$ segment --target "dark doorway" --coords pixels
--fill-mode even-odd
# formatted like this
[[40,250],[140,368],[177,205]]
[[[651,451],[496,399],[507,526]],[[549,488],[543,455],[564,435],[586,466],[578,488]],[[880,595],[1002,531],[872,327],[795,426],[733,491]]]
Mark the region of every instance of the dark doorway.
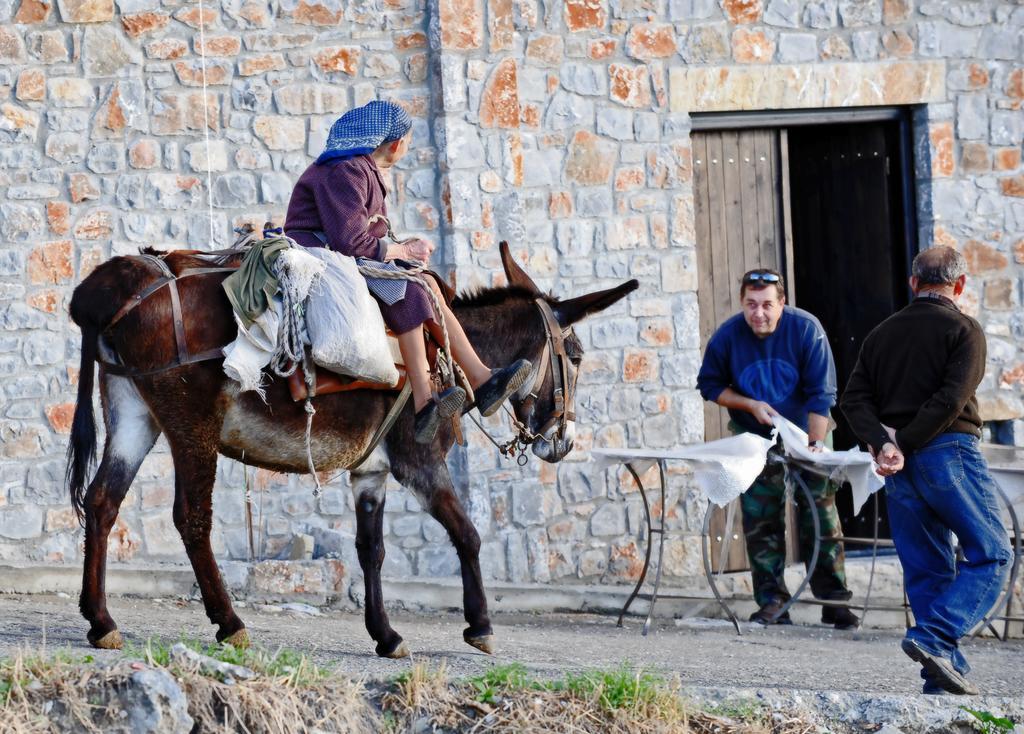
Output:
[[[790,191],[789,206],[792,237],[792,287],[794,303],[818,317],[829,339],[835,360],[840,392],[845,387],[865,337],[876,325],[908,302],[908,214],[904,193],[905,178],[902,127],[899,120],[793,127],[786,131]],[[840,492],[838,503],[845,536],[871,538],[874,513],[872,503],[854,517],[850,491]],[[858,444],[840,409],[835,411],[834,449],[849,449]],[[880,537],[890,537],[884,497],[880,497]]]

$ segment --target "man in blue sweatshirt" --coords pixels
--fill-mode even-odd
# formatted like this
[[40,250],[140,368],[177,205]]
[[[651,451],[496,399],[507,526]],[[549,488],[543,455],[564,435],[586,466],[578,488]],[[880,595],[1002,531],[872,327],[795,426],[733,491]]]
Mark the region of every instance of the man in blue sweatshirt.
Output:
[[[830,427],[829,410],[835,405],[837,393],[835,367],[828,340],[818,320],[806,311],[786,305],[782,275],[771,269],[757,269],[744,274],[740,288],[742,312],[725,321],[709,340],[698,378],[698,387],[703,398],[728,408],[733,432],[752,432],[769,438],[774,414],[780,414],[807,432],[811,448],[821,450]],[[791,624],[788,613],[778,614],[790,597],[784,581],[785,555],[785,482],[780,450],[773,447],[764,471],[741,497],[744,531],[758,610],[751,617],[751,622]],[[800,535],[802,555],[809,560],[813,543],[813,514],[818,514],[821,536],[818,560],[809,585],[817,598],[835,602],[848,600],[851,595],[846,587],[843,546],[837,538],[843,535],[835,503],[836,485],[819,476],[800,472],[816,501],[813,509],[800,502]],[[841,629],[855,628],[860,621],[845,605],[825,605],[821,621]]]

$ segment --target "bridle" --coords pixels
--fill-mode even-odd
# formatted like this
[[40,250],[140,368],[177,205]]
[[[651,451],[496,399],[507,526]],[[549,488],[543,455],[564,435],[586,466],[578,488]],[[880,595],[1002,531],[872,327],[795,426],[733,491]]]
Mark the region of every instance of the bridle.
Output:
[[[565,332],[555,316],[550,304],[543,297],[536,297],[534,303],[540,312],[545,330],[545,340],[534,379],[526,396],[522,401],[523,414],[530,416],[539,398],[539,392],[550,372],[552,379],[552,400],[554,407],[548,419],[535,433],[505,405],[505,409],[517,434],[508,442],[500,443],[494,440],[480,422],[473,418],[485,435],[499,450],[502,455],[511,458],[515,457],[521,467],[529,461],[525,450],[539,440],[555,443],[565,441],[569,422],[575,421],[575,399],[577,374],[573,381],[569,379],[569,357],[565,348]],[[557,428],[550,438],[545,438],[545,434],[557,424]]]

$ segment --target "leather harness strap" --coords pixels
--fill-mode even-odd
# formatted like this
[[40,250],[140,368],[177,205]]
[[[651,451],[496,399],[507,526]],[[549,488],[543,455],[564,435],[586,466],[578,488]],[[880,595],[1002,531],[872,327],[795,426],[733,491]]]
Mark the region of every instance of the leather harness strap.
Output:
[[149,285],[139,293],[132,296],[116,313],[104,330],[104,336],[131,311],[150,297],[165,287],[168,288],[171,305],[177,357],[172,363],[153,369],[141,370],[100,359],[98,360],[107,372],[118,376],[139,377],[155,374],[179,367],[204,361],[223,358],[223,347],[217,347],[193,354],[189,352],[180,298],[177,282],[187,277],[211,274],[225,274],[235,272],[238,267],[203,267],[189,268],[176,275],[170,270],[162,258],[148,254],[142,254],[137,257],[160,270],[160,278]]

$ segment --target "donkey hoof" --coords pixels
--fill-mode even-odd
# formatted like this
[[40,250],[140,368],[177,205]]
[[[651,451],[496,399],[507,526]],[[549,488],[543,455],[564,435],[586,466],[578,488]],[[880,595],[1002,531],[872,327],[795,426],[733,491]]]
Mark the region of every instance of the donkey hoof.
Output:
[[495,650],[494,642],[495,637],[492,633],[487,635],[473,636],[464,636],[464,641],[471,646],[489,655],[493,655]]
[[409,657],[410,653],[407,643],[403,640],[401,640],[398,645],[389,651],[378,645],[376,651],[378,656],[393,659],[400,659]]
[[115,629],[109,632],[97,639],[93,639],[90,634],[89,640],[95,648],[102,649],[119,650],[123,648],[123,640],[119,631]]
[[251,642],[247,629],[243,627],[219,642],[224,645],[229,645],[237,649],[249,649]]

